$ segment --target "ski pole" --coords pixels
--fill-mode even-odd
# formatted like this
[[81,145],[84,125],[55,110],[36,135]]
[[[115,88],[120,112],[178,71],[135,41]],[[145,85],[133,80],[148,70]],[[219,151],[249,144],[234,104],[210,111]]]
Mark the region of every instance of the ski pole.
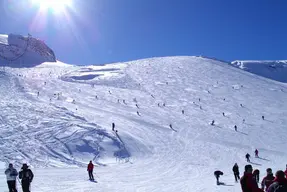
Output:
[[20,185],[22,186],[22,185],[19,178],[17,176],[17,179]]
[[95,173],[93,173],[97,176],[95,177],[101,178]]

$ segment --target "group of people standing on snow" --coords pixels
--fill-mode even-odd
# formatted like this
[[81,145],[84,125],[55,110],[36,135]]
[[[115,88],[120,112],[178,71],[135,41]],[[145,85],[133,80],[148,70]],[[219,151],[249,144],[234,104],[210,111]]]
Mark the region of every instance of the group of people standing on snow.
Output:
[[[266,171],[266,176],[262,179],[261,184],[261,188],[259,188],[257,183],[259,183],[259,175],[260,173],[258,169],[253,170],[253,166],[249,164],[245,166],[245,170],[243,176],[240,178],[239,166],[235,163],[232,169],[235,179],[236,182],[240,181],[242,192],[287,192],[287,166],[286,164],[286,169],[284,173],[282,170],[278,170],[274,176],[271,168],[267,168]],[[214,172],[215,178],[216,176],[217,185],[220,185],[219,178],[223,173],[224,172],[218,170]]]
[[23,164],[21,169],[19,173],[18,173],[16,169],[14,168],[12,163],[10,163],[8,168],[6,169],[4,173],[5,173],[7,179],[8,189],[9,187],[9,192],[17,192],[16,183],[17,177],[18,175],[20,180],[21,178],[21,182],[22,190],[24,192],[30,192],[30,185],[34,177],[34,175],[32,171],[29,168],[27,164]]

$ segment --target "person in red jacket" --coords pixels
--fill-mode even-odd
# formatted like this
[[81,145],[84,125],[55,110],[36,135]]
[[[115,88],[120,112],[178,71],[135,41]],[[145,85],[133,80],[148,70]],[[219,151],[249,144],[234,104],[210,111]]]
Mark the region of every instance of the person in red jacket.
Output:
[[91,160],[90,163],[88,165],[87,170],[89,175],[89,179],[92,180],[94,180],[93,174],[93,170],[94,166]]
[[267,174],[268,175],[264,177],[261,183],[261,187],[262,186],[261,188],[263,191],[266,186],[266,190],[267,190],[269,186],[274,182],[272,181],[276,178],[273,176],[272,170],[271,168],[267,168],[266,170]]
[[280,170],[276,172],[276,177],[273,182],[269,187],[267,190],[267,192],[286,192],[287,190],[287,178],[286,180],[285,175],[283,171],[281,170]]
[[258,154],[259,152],[256,148],[255,153],[255,157],[259,158],[257,157],[259,157]]
[[242,188],[242,192],[264,192],[260,188],[259,189],[257,183],[254,178],[252,173],[253,169],[251,165],[249,164],[245,166],[245,171],[243,176],[240,180],[241,188]]

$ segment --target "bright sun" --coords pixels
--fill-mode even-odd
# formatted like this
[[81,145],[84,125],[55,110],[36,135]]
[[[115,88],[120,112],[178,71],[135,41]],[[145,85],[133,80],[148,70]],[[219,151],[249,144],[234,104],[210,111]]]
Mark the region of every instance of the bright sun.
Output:
[[46,10],[50,9],[56,12],[60,12],[65,11],[65,9],[71,6],[72,2],[72,0],[31,0],[32,3],[35,4],[39,5],[41,9]]

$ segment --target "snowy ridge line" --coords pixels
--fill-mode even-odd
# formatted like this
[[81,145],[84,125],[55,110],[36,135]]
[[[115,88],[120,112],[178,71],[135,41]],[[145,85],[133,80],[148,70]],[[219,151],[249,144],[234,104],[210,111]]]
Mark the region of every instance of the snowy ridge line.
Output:
[[[27,50],[29,43],[29,38],[31,37],[28,37],[26,42],[26,46],[24,50],[22,51],[24,52],[19,55],[14,57],[16,58],[10,59],[8,58],[3,55],[1,55],[0,53],[0,57],[10,62],[14,61],[18,59],[24,55]],[[1,51],[0,52],[1,53],[2,50],[2,52],[3,54],[4,50],[3,52],[4,48],[6,48],[10,47],[10,45],[7,45],[3,46],[3,47]]]

